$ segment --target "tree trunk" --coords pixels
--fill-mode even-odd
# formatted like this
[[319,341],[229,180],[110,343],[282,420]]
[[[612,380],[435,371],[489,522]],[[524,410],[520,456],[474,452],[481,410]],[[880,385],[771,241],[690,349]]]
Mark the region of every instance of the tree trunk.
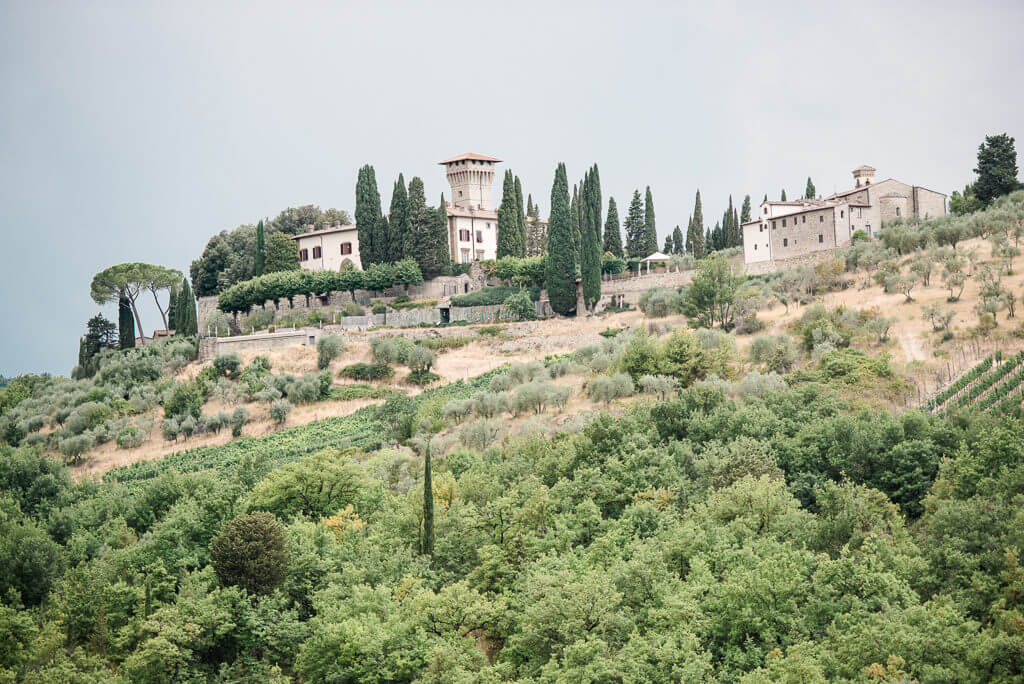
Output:
[[140,344],[144,344],[144,338],[145,336],[137,310],[136,304],[137,292],[134,296],[126,290],[125,295],[128,299],[133,313],[138,330],[140,339]]
[[161,307],[157,295],[157,291],[154,289],[150,289],[151,293],[153,294],[154,300],[161,315],[163,322],[164,326],[164,330],[169,330],[168,323],[166,315],[166,311]]

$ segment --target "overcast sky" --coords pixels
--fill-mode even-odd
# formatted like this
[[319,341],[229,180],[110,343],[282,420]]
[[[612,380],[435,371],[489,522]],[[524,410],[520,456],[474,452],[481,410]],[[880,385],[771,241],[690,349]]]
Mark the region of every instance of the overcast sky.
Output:
[[[438,160],[467,150],[500,157],[547,213],[554,166],[565,160],[572,182],[594,161],[599,164],[605,198],[614,195],[623,217],[632,189],[652,186],[660,240],[691,213],[696,188],[702,191],[705,217],[713,224],[729,198],[800,195],[810,175],[821,193],[851,187],[851,168],[870,163],[880,174],[948,193],[968,183],[982,136],[1002,132],[1024,138],[1024,1],[796,2],[483,2],[185,2],[0,0],[0,374],[71,371],[86,320],[100,310],[89,298],[90,277],[105,266],[127,261],[154,262],[186,270],[212,234],[304,203],[353,210],[356,171],[362,163],[374,164],[386,205],[397,172],[423,177],[431,203],[448,189]],[[160,325],[152,306],[142,313],[147,332]]]

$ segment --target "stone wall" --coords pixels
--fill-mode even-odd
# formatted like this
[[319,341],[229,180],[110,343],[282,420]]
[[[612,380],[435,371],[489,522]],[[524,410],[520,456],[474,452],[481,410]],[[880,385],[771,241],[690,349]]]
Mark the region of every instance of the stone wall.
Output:
[[812,266],[836,258],[836,249],[828,249],[796,256],[786,259],[782,259],[746,264],[744,271],[747,276],[768,274],[783,270],[805,266]]
[[493,323],[502,320],[501,315],[503,305],[492,305],[488,306],[464,307],[450,307],[450,322],[466,321],[473,323]]

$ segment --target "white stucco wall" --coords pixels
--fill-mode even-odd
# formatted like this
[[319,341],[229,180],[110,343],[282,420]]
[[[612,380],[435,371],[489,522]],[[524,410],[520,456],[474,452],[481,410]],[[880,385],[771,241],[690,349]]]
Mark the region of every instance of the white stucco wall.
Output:
[[[451,256],[456,263],[466,263],[483,260],[496,259],[496,247],[497,219],[489,217],[449,216],[449,228]],[[470,239],[465,241],[460,235],[460,231],[467,231]]]
[[743,226],[743,236],[744,258],[745,263],[751,263],[769,260],[771,258],[770,245],[770,235],[766,223],[763,221],[758,223],[754,223]]
[[[357,268],[362,268],[359,253],[358,233],[355,226],[347,226],[344,230],[338,231],[331,229],[295,239],[300,253],[300,268],[313,271],[326,270],[339,271],[345,263],[350,262]],[[341,250],[344,243],[351,245],[351,254],[342,254]],[[315,247],[321,247],[321,255],[318,259],[313,257]],[[302,260],[302,250],[307,250],[307,260]]]

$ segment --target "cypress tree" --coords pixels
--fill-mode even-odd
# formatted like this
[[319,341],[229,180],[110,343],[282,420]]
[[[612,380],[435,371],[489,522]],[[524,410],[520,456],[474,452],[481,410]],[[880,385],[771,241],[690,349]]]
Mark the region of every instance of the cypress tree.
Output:
[[711,239],[709,243],[715,251],[721,250],[724,246],[724,231],[720,223],[716,222],[715,227],[710,231]]
[[703,218],[700,191],[698,190],[696,195],[692,229],[692,242],[693,256],[698,259],[704,257],[706,252],[706,238],[703,225]]
[[810,177],[808,177],[804,197],[806,199],[814,199],[816,196],[816,189]]
[[623,257],[623,250],[619,219],[616,204],[614,198],[609,198],[607,217],[605,222],[603,240],[603,248],[604,252],[610,253],[618,257]]
[[516,215],[519,234],[518,242],[519,248],[519,253],[515,256],[522,257],[526,257],[526,242],[527,238],[526,231],[526,225],[524,203],[522,191],[522,186],[519,178],[517,175],[514,179],[514,185],[516,200],[516,206],[517,210]]
[[412,254],[406,252],[406,247],[409,236],[409,225],[408,196],[403,174],[400,173],[394,185],[391,200],[388,221],[389,226],[388,235],[388,243],[389,261],[395,263]]
[[713,250],[713,244],[711,232],[711,228],[708,228],[705,233],[704,240],[705,250],[706,254],[710,254]]
[[180,289],[180,285],[174,285],[169,288],[169,301],[166,313],[167,324],[170,329],[176,329],[177,321],[177,301]]
[[765,194],[763,199],[763,203],[768,201],[767,198],[767,194]]
[[193,336],[198,333],[198,326],[196,304],[188,279],[186,277],[182,282],[181,289],[176,301],[176,316],[175,325],[176,335]]
[[359,169],[356,188],[355,216],[361,261],[364,269],[371,263],[382,263],[381,252],[385,246],[374,241],[379,235],[381,228],[381,211],[380,198],[375,177],[375,171],[371,165],[365,165]]
[[532,195],[528,193],[527,198],[527,203],[526,208],[527,216],[534,216],[534,209],[532,201]]
[[664,245],[662,252],[667,255],[671,255],[673,252],[673,237],[671,233],[666,235]]
[[679,225],[676,225],[672,234],[672,254],[683,254],[685,251],[684,238]]
[[645,252],[646,232],[644,209],[639,191],[635,189],[628,211],[624,226],[626,237],[626,257],[631,258],[644,258],[650,254]]
[[519,241],[520,233],[513,175],[510,170],[506,170],[504,175],[502,200],[497,212],[497,259],[509,256],[517,257],[521,255]]
[[439,205],[436,209],[434,227],[432,235],[433,260],[439,270],[438,274],[450,272],[452,262],[449,242],[447,205],[442,191],[440,198]]
[[581,283],[584,300],[587,309],[592,311],[600,299],[601,293],[601,246],[597,228],[598,222],[594,214],[595,202],[599,202],[600,192],[593,187],[598,181],[593,171],[585,177],[583,188],[583,219],[581,223]]
[[742,245],[742,230],[737,210],[733,208],[731,224],[732,223],[734,230],[734,242],[728,246],[734,247]]
[[784,189],[782,189],[781,192],[780,201],[787,201],[786,193]]
[[602,243],[602,214],[603,206],[598,165],[595,163],[592,168],[591,177],[590,196],[590,200],[594,216],[594,225],[599,247]]
[[[410,239],[408,244],[410,248],[408,254],[417,261],[424,278],[431,278],[446,272],[450,265],[450,259],[446,225],[447,221],[442,195],[442,205],[436,210],[426,204],[423,182],[419,177],[414,177],[410,182],[408,188],[408,202]],[[445,214],[442,219],[441,211]]]
[[575,256],[576,276],[580,276],[581,260],[581,245],[582,241],[581,237],[580,228],[581,219],[578,192],[578,187],[574,185],[572,198],[570,206],[570,221],[572,238]]
[[118,302],[118,316],[119,346],[122,350],[135,347],[135,339],[134,328],[135,324],[130,303],[127,297],[121,296]]
[[264,274],[265,258],[265,230],[264,221],[260,220],[257,225],[256,238],[256,251],[254,265],[254,276],[260,276]]
[[744,223],[748,222],[752,220],[751,211],[751,199],[748,193],[744,198],[740,216],[740,222]]
[[656,226],[652,192],[648,185],[646,189],[644,221],[645,223],[645,250],[649,250],[645,256],[656,252],[658,248]]
[[691,254],[693,253],[693,217],[691,214],[688,218],[688,226],[686,231],[684,248],[686,253]]
[[978,177],[973,186],[973,195],[986,206],[996,198],[1022,187],[1018,179],[1017,154],[1015,148],[1015,139],[1004,133],[996,135],[986,136],[983,142],[979,145],[977,157],[977,166],[974,170]]
[[725,247],[733,247],[740,244],[740,230],[738,217],[730,194],[729,199],[728,208],[726,212],[727,221],[725,225]]
[[548,255],[545,278],[550,305],[555,312],[564,315],[568,315],[575,311],[576,295],[575,279],[576,267],[575,250],[573,244],[567,176],[564,163],[560,163],[556,170],[551,192],[550,212],[548,234]]
[[429,441],[431,436],[427,435],[424,439],[426,443],[423,448],[424,454],[423,515],[423,554],[432,556],[434,548],[434,505],[432,483],[431,451]]

